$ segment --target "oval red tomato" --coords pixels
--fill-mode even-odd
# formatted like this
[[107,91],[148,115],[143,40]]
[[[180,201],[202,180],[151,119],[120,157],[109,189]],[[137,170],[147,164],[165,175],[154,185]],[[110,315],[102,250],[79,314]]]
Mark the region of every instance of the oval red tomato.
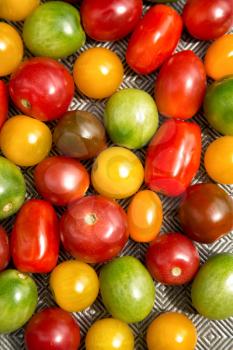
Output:
[[64,66],[60,63],[50,58],[40,57],[35,57],[23,62],[12,76],[10,80],[9,87],[10,96],[17,107],[24,113],[42,121],[47,121],[59,118],[67,111],[72,99],[74,95],[74,82],[72,77]]
[[0,129],[6,120],[8,115],[8,89],[6,84],[1,80],[0,81]]
[[190,184],[200,165],[201,149],[201,132],[200,128],[197,124],[171,119],[163,123],[149,145],[146,156],[145,169],[145,181],[149,188],[169,196],[177,196],[183,193]]
[[158,109],[161,114],[167,117],[182,119],[188,119],[195,115],[201,106],[205,95],[206,87],[206,75],[204,66],[201,60],[192,51],[188,50],[186,51],[178,52],[169,59],[162,67],[156,80],[155,89],[155,98]]
[[51,271],[56,265],[58,259],[59,243],[58,221],[54,208],[47,202],[42,200],[32,199],[25,203],[21,208],[17,216],[11,236],[11,251],[14,263],[17,269],[23,272],[40,273],[46,273]]
[[9,243],[8,237],[6,232],[2,226],[0,226],[0,271],[4,270],[7,266],[9,262],[10,258],[10,254]]
[[179,14],[171,7],[164,5],[157,5],[152,7],[138,23],[135,30],[130,38],[126,54],[126,60],[130,67],[139,74],[148,74],[155,70],[167,59],[168,59],[176,47],[181,36],[182,30],[182,20]]
[[118,254],[122,250],[128,239],[127,217],[122,207],[112,200],[99,196],[88,196],[79,200],[69,207],[67,211],[63,215],[60,224],[60,233],[62,242],[66,250],[77,259],[90,263],[99,263],[109,260]]

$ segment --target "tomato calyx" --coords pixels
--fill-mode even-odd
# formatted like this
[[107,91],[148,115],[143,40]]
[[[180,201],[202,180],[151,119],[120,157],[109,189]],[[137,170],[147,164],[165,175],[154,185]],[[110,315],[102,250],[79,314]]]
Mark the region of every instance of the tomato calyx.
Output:
[[24,108],[31,109],[32,106],[30,102],[26,99],[21,99],[21,103]]
[[3,208],[3,212],[6,213],[12,210],[13,206],[14,205],[10,202],[6,204]]
[[97,224],[95,223],[99,220],[98,219],[95,213],[88,213],[84,218],[84,220],[86,224],[91,226]]
[[18,275],[19,279],[26,280],[28,276],[25,274],[20,272],[19,274],[18,272]]
[[178,277],[182,275],[182,269],[180,267],[176,266],[172,268],[171,273],[173,277]]

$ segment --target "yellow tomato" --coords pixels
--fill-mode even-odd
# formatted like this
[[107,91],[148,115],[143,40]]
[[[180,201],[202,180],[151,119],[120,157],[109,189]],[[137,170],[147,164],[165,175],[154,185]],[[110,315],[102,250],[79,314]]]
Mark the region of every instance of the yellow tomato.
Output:
[[226,34],[215,41],[211,44],[207,51],[204,62],[206,70],[207,75],[216,80],[223,78],[225,76],[233,74],[233,34]]
[[25,19],[35,8],[39,6],[40,2],[40,0],[0,0],[0,17],[7,20],[16,21],[20,21]]
[[85,342],[86,346],[86,350],[134,350],[134,337],[131,330],[127,324],[119,320],[108,318],[110,319],[103,319],[96,322],[92,325],[87,334]]
[[111,96],[117,89],[120,85],[123,79],[124,70],[121,61],[117,55],[109,49],[97,47],[89,49],[81,54],[77,59],[75,63],[73,73],[75,82],[79,90],[85,95],[91,98],[100,99]]
[[40,121],[29,117],[24,115],[20,115],[11,118],[6,121],[1,130],[0,137],[0,143],[2,152],[6,158],[10,160],[14,163],[20,166],[32,166],[38,163],[44,159],[48,154],[51,148],[52,144],[52,135],[47,125]]
[[233,184],[233,136],[224,136],[217,139],[210,144],[207,149],[205,154],[204,161],[205,167],[208,174],[211,178],[217,182],[224,184]]
[[136,155],[132,152],[124,148],[120,147],[111,147],[101,152],[94,162],[92,170],[92,183],[96,191],[102,195],[112,198],[119,199],[126,198],[132,195],[137,192],[141,185],[143,181],[144,175],[144,170],[142,165],[140,161]]
[[10,25],[1,21],[0,26],[0,76],[5,76],[11,74],[17,68],[21,61],[23,57],[23,43],[21,38],[17,31]]
[[162,314],[153,321],[150,325],[147,331],[147,342],[148,350],[194,350],[196,345],[197,339],[197,333],[196,329],[191,320],[190,320],[184,315],[180,313],[172,312],[168,312],[163,314]]
[[56,303],[63,309],[70,312],[78,312],[83,310],[92,305],[97,297],[99,290],[99,282],[98,277],[95,271],[92,267],[85,263],[80,261],[74,260],[70,260],[62,263],[55,267],[50,277],[50,287],[53,293]]

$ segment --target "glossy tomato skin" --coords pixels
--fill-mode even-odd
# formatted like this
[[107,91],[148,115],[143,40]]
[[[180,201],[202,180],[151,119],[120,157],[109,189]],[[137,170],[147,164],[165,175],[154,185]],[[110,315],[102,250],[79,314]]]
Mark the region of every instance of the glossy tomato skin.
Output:
[[50,307],[34,315],[26,326],[24,340],[25,338],[25,345],[27,350],[78,350],[80,343],[80,329],[77,323],[71,315],[67,312],[61,309],[54,307]]
[[11,251],[14,263],[17,268],[18,269],[23,272],[40,273],[46,273],[51,271],[56,265],[58,259],[59,245],[59,241],[58,222],[56,214],[52,206],[47,202],[42,200],[32,199],[25,203],[20,210],[17,216],[11,236]]
[[185,193],[182,199],[179,210],[179,216],[182,228],[188,237],[193,240],[203,243],[211,243],[229,233],[233,228],[233,202],[231,197],[222,189],[215,184],[207,183],[203,183],[190,186]]
[[197,112],[201,106],[205,95],[206,87],[206,75],[204,66],[201,60],[191,50],[175,53],[162,67],[156,80],[155,87],[155,98],[158,109],[161,114],[167,117],[182,119],[187,119],[193,117]]
[[8,115],[8,89],[6,84],[1,80],[0,81],[0,129],[6,120]]
[[227,0],[188,0],[184,8],[183,15],[184,24],[191,35],[196,38],[202,40],[212,40],[217,38],[226,33],[230,28],[232,24],[233,14],[233,5],[231,1]]
[[139,74],[148,74],[157,69],[165,60],[169,58],[177,45],[182,33],[182,20],[179,14],[172,8],[166,5],[156,5],[151,8],[139,22],[129,42],[126,54],[126,60],[130,67]]
[[149,145],[146,156],[145,171],[145,181],[149,188],[162,193],[168,196],[177,196],[183,193],[190,184],[198,169],[200,164],[201,148],[201,132],[200,127],[196,124],[172,119],[163,123]]
[[126,214],[123,209],[115,202],[109,199],[99,196],[87,196],[74,203],[68,209],[63,215],[60,224],[60,233],[62,242],[65,248],[77,259],[90,263],[99,263],[109,260],[117,255],[122,250],[128,239],[128,231]]
[[60,63],[50,58],[40,57],[36,57],[23,62],[11,77],[9,87],[10,96],[17,107],[24,113],[42,121],[48,121],[59,118],[67,111],[72,99],[74,95],[74,83],[72,77],[64,66]]
[[78,161],[71,158],[59,156],[51,157],[44,160],[40,163],[37,166],[34,173],[35,184],[37,189],[41,196],[55,205],[62,206],[66,205],[84,196],[89,186],[90,182],[89,175],[87,171],[83,165]]
[[93,39],[100,41],[113,41],[118,40],[122,38],[132,31],[136,25],[142,13],[142,0],[114,0],[110,1],[108,0],[83,0],[81,7],[81,16],[85,32]]
[[194,244],[188,238],[181,234],[172,232],[164,234],[156,238],[149,247],[147,251],[146,260],[147,267],[154,279],[155,279],[162,283],[169,285],[181,285],[189,282],[193,279],[197,272],[200,264],[200,259],[198,251]]
[[2,226],[0,226],[0,271],[4,270],[7,266],[9,262],[10,258],[10,253],[9,242],[8,237],[6,232]]
[[21,21],[25,19],[35,8],[39,6],[40,2],[40,0],[21,0],[20,2],[17,0],[5,0],[1,2],[0,3],[0,17],[6,20],[15,21]]

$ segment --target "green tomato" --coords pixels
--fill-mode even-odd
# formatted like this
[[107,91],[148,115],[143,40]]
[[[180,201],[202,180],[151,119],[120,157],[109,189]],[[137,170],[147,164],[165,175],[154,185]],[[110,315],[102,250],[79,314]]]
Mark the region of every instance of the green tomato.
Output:
[[132,149],[141,148],[149,142],[157,129],[158,125],[158,113],[156,105],[152,97],[144,91],[136,89],[123,89],[113,95],[107,103],[104,115],[104,122],[108,133],[111,139],[115,144]]
[[216,320],[225,319],[233,316],[233,254],[227,253],[223,253],[212,257],[201,267],[192,285],[192,301],[194,306],[200,314],[210,319]]
[[23,326],[31,317],[34,312],[37,305],[37,301],[38,297],[36,284],[28,275],[20,272],[16,270],[6,270],[0,274],[0,333],[7,333],[12,332]]
[[233,135],[233,76],[229,76],[227,77],[215,82],[211,85],[209,87],[206,94],[204,104],[204,109],[205,115],[211,126],[221,133],[225,135]]
[[40,6],[28,17],[24,23],[23,32],[23,37],[26,47],[36,56],[43,56],[55,58],[61,58],[75,53],[85,42],[85,34],[80,23],[80,16],[78,10],[69,4],[59,1],[51,1]]
[[113,317],[125,322],[130,323],[139,322],[146,318],[153,308],[155,295],[155,289],[153,281],[147,269],[142,265],[140,261],[133,257],[129,256],[124,256],[114,260],[103,267],[100,274],[100,289],[103,301],[107,309]]

